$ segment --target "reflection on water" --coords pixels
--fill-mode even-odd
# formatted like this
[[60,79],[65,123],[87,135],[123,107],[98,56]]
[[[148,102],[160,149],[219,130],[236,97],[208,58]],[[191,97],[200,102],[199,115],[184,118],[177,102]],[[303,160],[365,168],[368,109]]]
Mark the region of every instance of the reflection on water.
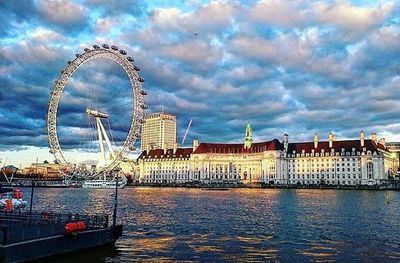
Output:
[[[124,236],[117,242],[115,251],[99,254],[85,254],[88,260],[112,262],[117,261],[185,261],[219,262],[224,261],[250,261],[254,262],[277,261],[349,261],[357,259],[372,262],[390,261],[395,262],[400,260],[400,192],[315,190],[243,189],[232,189],[228,191],[204,191],[197,189],[163,188],[128,188],[120,190],[119,219],[124,225]],[[113,212],[113,190],[80,189],[35,189],[35,209],[92,213]],[[67,258],[62,262],[74,262],[76,257]],[[386,194],[390,195],[390,205],[386,204]],[[28,188],[24,196],[29,196]]]

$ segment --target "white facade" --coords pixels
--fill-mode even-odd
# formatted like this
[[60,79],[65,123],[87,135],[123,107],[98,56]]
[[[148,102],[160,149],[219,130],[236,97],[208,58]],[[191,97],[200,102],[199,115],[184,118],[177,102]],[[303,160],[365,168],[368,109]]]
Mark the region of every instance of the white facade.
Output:
[[388,171],[390,167],[387,168],[385,173],[384,157],[376,152],[333,152],[314,154],[288,154],[289,157],[286,160],[288,169],[287,178],[287,183],[292,184],[316,184],[339,185],[364,185],[379,184],[388,179]]
[[175,149],[162,149],[150,150],[150,155],[141,155],[138,162],[140,174],[139,181],[145,183],[182,183],[189,182],[193,180],[192,170],[193,170],[190,160],[190,155],[191,149]]
[[245,149],[244,144],[221,144],[203,143],[198,146],[196,142],[193,148],[187,148],[164,150],[160,149],[143,152],[138,161],[140,168],[140,181],[144,183],[185,183],[192,182],[215,183],[264,183],[268,184],[293,185],[299,184],[306,185],[379,185],[386,182],[393,171],[397,171],[398,158],[389,152],[384,143],[370,139],[336,141],[335,137],[330,133],[329,140],[320,142],[317,135],[312,142],[298,143],[289,143],[287,134],[282,142],[276,140],[260,143],[253,143],[249,149]]

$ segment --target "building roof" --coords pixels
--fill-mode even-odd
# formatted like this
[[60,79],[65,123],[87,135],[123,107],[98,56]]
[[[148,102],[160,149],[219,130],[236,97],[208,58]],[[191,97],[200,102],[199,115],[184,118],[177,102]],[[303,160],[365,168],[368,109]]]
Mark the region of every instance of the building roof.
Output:
[[160,158],[189,158],[191,153],[193,152],[193,148],[177,148],[175,154],[173,149],[167,149],[166,153],[165,154],[163,149],[156,149],[150,150],[147,154],[146,150],[142,152],[138,159]]
[[294,151],[297,153],[301,153],[304,149],[305,153],[311,153],[313,149],[315,153],[321,153],[322,149],[326,152],[330,152],[333,148],[335,152],[340,152],[344,150],[346,152],[352,152],[353,150],[363,152],[365,147],[365,151],[372,151],[370,152],[376,151],[379,149],[386,151],[389,151],[385,146],[370,139],[364,139],[364,147],[361,147],[361,143],[359,139],[357,140],[347,140],[333,141],[332,148],[329,147],[329,141],[318,141],[318,147],[314,149],[314,142],[309,142],[289,143],[288,148],[288,153],[290,154]]
[[[163,149],[158,149],[150,150],[147,154],[147,151],[143,151],[139,158],[140,159],[160,158],[164,159],[169,158],[190,158],[191,154],[215,153],[220,154],[233,154],[256,153],[260,153],[266,151],[283,150],[284,148],[282,143],[276,139],[264,142],[252,143],[250,149],[245,149],[243,143],[237,144],[211,143],[200,143],[193,153],[193,148],[177,148],[175,154],[173,149],[168,149],[165,154]],[[353,152],[353,148],[355,152],[371,151],[372,152],[380,150],[384,151],[388,151],[387,147],[370,139],[364,139],[364,147],[361,147],[361,143],[359,139],[357,140],[348,140],[332,141],[332,148],[329,147],[329,141],[318,141],[318,148],[314,148],[314,142],[307,142],[289,143],[287,153],[292,154],[294,150],[297,153],[302,153],[304,149],[304,153],[321,153],[322,151],[331,153],[332,149],[336,152]]]
[[162,117],[166,117],[176,119],[176,116],[170,113],[162,112],[154,112],[156,113],[152,113],[145,116],[145,119],[149,119]]
[[198,146],[194,152],[194,154],[211,153],[223,153],[227,154],[232,153],[257,153],[269,150],[283,150],[283,144],[276,139],[272,139],[274,140],[264,142],[256,143],[252,143],[250,149],[245,149],[243,143],[239,144],[234,144],[212,143],[202,143]]

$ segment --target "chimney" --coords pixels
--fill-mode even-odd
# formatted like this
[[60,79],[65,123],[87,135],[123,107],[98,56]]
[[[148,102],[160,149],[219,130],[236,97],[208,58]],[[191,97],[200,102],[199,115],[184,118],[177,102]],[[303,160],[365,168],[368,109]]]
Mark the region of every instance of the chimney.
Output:
[[164,143],[163,146],[163,150],[164,154],[166,154],[168,149],[167,147],[168,147],[166,143]]
[[379,143],[385,147],[386,147],[385,140],[385,138],[380,138]]
[[378,140],[377,138],[377,135],[374,131],[372,134],[371,132],[371,140],[375,142],[376,144]]
[[365,143],[364,145],[365,135],[365,134],[362,130],[360,133],[360,146],[363,147],[364,147]]
[[196,150],[199,145],[199,141],[197,140],[193,140],[193,144],[192,142],[193,148],[193,152]]
[[175,154],[177,150],[178,144],[176,143],[174,143],[173,152],[173,154]]
[[332,148],[333,146],[334,135],[330,132],[328,136],[329,140],[329,148]]
[[149,154],[150,149],[151,151],[151,146],[150,145],[146,145],[146,154]]
[[315,133],[314,136],[314,148],[318,148],[318,140],[319,138],[317,133]]
[[284,137],[283,142],[284,147],[284,151],[287,152],[288,148],[288,142],[289,144],[288,139],[289,139],[288,136],[289,138],[288,134],[285,133],[283,136]]

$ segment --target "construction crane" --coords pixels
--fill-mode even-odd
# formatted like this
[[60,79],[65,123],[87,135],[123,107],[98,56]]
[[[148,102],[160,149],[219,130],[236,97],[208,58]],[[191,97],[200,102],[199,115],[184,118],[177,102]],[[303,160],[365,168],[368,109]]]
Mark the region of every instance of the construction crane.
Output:
[[183,146],[185,142],[188,132],[192,123],[192,118],[191,118],[188,125],[183,137],[181,144]]

